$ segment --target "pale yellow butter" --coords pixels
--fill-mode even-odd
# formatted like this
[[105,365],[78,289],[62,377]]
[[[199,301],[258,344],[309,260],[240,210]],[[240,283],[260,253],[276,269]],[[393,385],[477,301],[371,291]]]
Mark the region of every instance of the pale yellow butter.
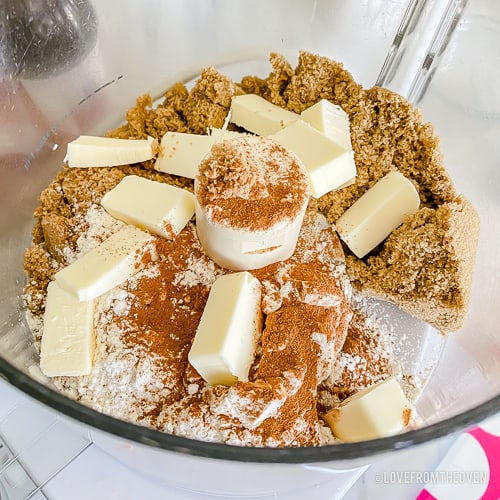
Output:
[[420,201],[419,195],[412,182],[398,172],[394,171],[386,175],[364,194],[338,219],[336,226],[341,238],[358,258],[362,258],[380,243],[396,228],[402,223],[405,216],[413,214],[419,209]]
[[188,357],[190,363],[207,382],[212,385],[221,384],[231,386],[238,380],[247,382],[250,367],[253,360],[259,334],[262,327],[262,317],[260,305],[261,299],[261,289],[259,281],[248,272],[244,271],[219,277],[213,284],[192,345]]
[[153,149],[154,139],[150,137],[144,140],[120,139],[82,135],[67,145],[67,154],[65,160],[70,167],[77,167],[81,168],[92,167],[106,167],[126,165],[144,161],[152,159],[154,155]]
[[216,142],[240,136],[241,134],[237,132],[213,128],[210,132],[210,135],[205,135],[175,132],[168,132],[162,137],[161,144],[162,153],[158,157],[155,163],[155,169],[159,171],[194,179],[197,174],[199,164],[210,151],[212,147]]
[[208,153],[215,141],[213,136],[173,132],[167,132],[163,137],[161,141],[162,152],[155,162],[155,169],[159,171],[194,179],[197,173],[198,165]]
[[412,406],[395,378],[392,377],[384,381],[380,382],[357,393],[343,401],[338,407],[331,410],[324,416],[325,420],[331,428],[334,435],[343,441],[350,442],[374,439],[395,434],[402,431],[409,422],[412,410]]
[[128,224],[95,248],[91,250],[74,262],[56,273],[55,279],[59,286],[69,292],[82,301],[90,300],[99,296],[125,281],[141,269],[141,261],[147,253],[153,258],[155,254],[154,236]]
[[352,149],[350,134],[350,124],[348,115],[340,106],[336,105],[325,99],[322,99],[312,106],[308,108],[301,113],[301,118],[347,151]]
[[102,205],[110,215],[118,219],[169,239],[174,238],[185,226],[194,214],[195,208],[193,194],[183,189],[134,175],[130,175],[123,178],[117,186],[104,195],[101,201]]
[[304,121],[300,120],[292,123],[281,130],[269,136],[297,155],[308,171],[311,193],[313,197],[318,198],[331,191],[339,188],[350,183],[356,175],[356,168],[352,150],[346,150]]
[[258,95],[252,94],[247,94],[233,97],[230,110],[230,121],[250,132],[264,136],[270,135],[280,130],[296,120],[300,120],[301,116],[271,103]]
[[95,345],[93,324],[94,302],[90,301],[81,302],[72,294],[61,288],[56,282],[52,281],[48,286],[41,345],[40,362],[40,369],[47,377],[64,376],[78,376],[91,374]]

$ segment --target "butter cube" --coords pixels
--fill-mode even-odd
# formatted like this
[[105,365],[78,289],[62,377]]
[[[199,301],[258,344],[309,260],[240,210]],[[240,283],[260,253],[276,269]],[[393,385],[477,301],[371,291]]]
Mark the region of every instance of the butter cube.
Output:
[[358,258],[362,258],[380,243],[396,228],[402,223],[405,216],[416,213],[419,208],[420,202],[419,194],[413,184],[399,172],[394,171],[387,174],[366,192],[350,207],[344,213],[338,220],[336,224],[340,237]]
[[351,181],[356,175],[356,169],[353,151],[344,149],[320,132],[303,121],[299,120],[292,123],[270,137],[278,142],[296,154],[300,158],[308,172],[312,197],[318,198],[331,191],[339,188]]
[[99,296],[125,281],[139,271],[141,262],[149,254],[150,259],[155,256],[154,236],[133,226],[127,225],[102,243],[68,266],[59,271],[55,275],[55,279],[60,287],[71,293],[81,301],[87,301]]
[[155,170],[194,179],[197,173],[198,166],[205,156],[209,153],[211,148],[216,142],[240,136],[241,134],[237,132],[213,128],[210,135],[205,135],[174,132],[167,132],[163,137],[161,141],[162,154],[157,159],[155,163]]
[[123,178],[117,186],[104,195],[100,203],[110,215],[126,223],[131,224],[172,240],[185,226],[194,214],[195,208],[193,194],[183,189],[134,175],[130,175]]
[[351,143],[349,118],[346,112],[340,106],[336,105],[325,99],[323,99],[318,102],[301,113],[301,118],[347,151],[352,149]]
[[78,376],[91,374],[95,345],[93,325],[94,301],[80,302],[74,295],[62,289],[56,282],[52,281],[48,286],[40,355],[40,369],[47,377],[64,376]]
[[412,406],[405,395],[396,379],[392,377],[359,392],[346,399],[338,407],[331,410],[323,417],[331,428],[334,435],[343,441],[350,442],[374,439],[395,434],[402,431],[408,424],[411,418]]
[[196,175],[199,164],[208,153],[214,143],[214,137],[207,135],[192,134],[175,132],[167,132],[163,137],[161,141],[162,154],[159,155],[155,163],[155,169],[159,171],[194,179]]
[[70,167],[77,167],[81,168],[90,167],[96,167],[117,166],[131,164],[152,159],[154,155],[153,147],[154,145],[154,139],[150,137],[143,140],[123,139],[89,136],[82,135],[67,145],[67,154],[65,160]]
[[250,132],[263,136],[267,136],[280,130],[289,124],[301,118],[300,115],[284,109],[274,104],[255,94],[247,94],[233,97],[230,110],[230,121]]
[[233,385],[237,380],[247,381],[250,367],[253,360],[258,337],[262,327],[261,298],[261,291],[260,282],[248,272],[244,271],[219,277],[213,284],[192,345],[188,357],[190,363],[209,384]]

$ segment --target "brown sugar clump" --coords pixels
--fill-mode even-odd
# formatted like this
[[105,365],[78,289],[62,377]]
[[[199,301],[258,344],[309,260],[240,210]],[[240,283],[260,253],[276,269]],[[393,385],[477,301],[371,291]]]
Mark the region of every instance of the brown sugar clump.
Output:
[[60,215],[52,214],[48,214],[41,219],[41,226],[48,251],[60,262],[64,262],[64,250],[72,233],[68,219]]
[[152,101],[150,94],[145,94],[136,98],[136,106],[128,110],[126,114],[127,123],[119,128],[109,131],[106,135],[110,137],[125,139],[131,138],[144,139],[147,137],[146,126],[147,116],[151,113]]
[[409,313],[427,322],[444,333],[460,329],[464,321],[468,304],[475,253],[479,234],[479,220],[476,211],[465,198],[459,197],[452,202],[442,204],[437,209],[423,208],[413,216],[407,218],[405,222],[389,236],[379,252],[365,260],[357,259],[351,255],[347,257],[348,271],[354,285],[374,295],[393,302]]
[[344,110],[348,113],[358,105],[362,87],[354,81],[350,73],[339,63],[328,58],[302,51],[299,55],[298,65],[288,87],[283,91],[287,100],[288,108],[299,113],[322,99],[327,99],[342,106]]
[[56,263],[48,251],[44,249],[43,244],[33,244],[26,252],[24,258],[24,268],[28,276],[28,283],[25,289],[25,299],[27,306],[33,314],[39,315],[43,313],[45,306],[45,299],[48,283],[52,280],[55,273],[58,269]]
[[281,54],[271,53],[270,60],[273,70],[266,79],[248,76],[242,79],[241,88],[246,93],[255,93],[275,104],[295,112],[299,113],[322,99],[328,99],[344,108],[347,113],[357,106],[363,88],[354,81],[351,75],[341,64],[326,57],[319,56],[302,50],[299,54],[298,66],[294,69]]
[[211,127],[221,128],[229,110],[232,97],[237,90],[236,85],[227,77],[219,73],[213,68],[205,68],[190,92],[182,83],[178,83],[173,86],[164,94],[163,99],[157,106],[153,107],[152,97],[148,94],[140,96],[136,101],[136,105],[127,111],[126,115],[127,123],[106,133],[107,137],[145,139],[148,135],[160,140],[167,131],[203,134]]
[[122,180],[125,175],[121,169],[96,167],[91,170],[68,168],[61,182],[61,187],[65,198],[72,206],[79,207],[83,205],[87,206],[93,203],[100,203],[101,198],[108,191],[114,187]]
[[223,125],[229,110],[232,97],[235,92],[235,87],[231,80],[227,77],[220,74],[213,68],[207,68],[202,71],[201,77],[197,82],[185,102],[183,109],[187,124],[190,131],[199,134],[204,134],[209,127],[214,127],[221,128]]

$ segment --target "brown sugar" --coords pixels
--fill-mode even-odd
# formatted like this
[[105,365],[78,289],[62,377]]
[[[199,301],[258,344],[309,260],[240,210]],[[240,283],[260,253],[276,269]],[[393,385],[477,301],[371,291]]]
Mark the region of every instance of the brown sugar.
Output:
[[349,206],[391,170],[398,170],[407,177],[414,180],[423,204],[433,208],[456,197],[455,189],[443,164],[438,140],[430,124],[423,124],[420,112],[414,108],[402,97],[386,89],[376,87],[363,92],[357,109],[350,116],[351,136],[357,170],[356,183],[343,189],[326,194],[320,201],[320,207],[331,222],[336,221]]
[[208,127],[222,128],[230,107],[232,98],[235,92],[234,83],[227,77],[222,75],[213,68],[206,68],[201,72],[201,77],[197,82],[188,96],[183,107],[183,111],[189,131],[200,134],[206,133]]
[[426,321],[444,333],[459,329],[464,322],[468,304],[473,265],[479,233],[479,221],[476,211],[464,197],[458,197],[454,201],[442,204],[437,209],[423,208],[413,216],[407,218],[405,222],[390,235],[379,252],[364,261],[347,256],[349,273],[354,285],[362,288],[369,293],[393,302],[409,313]]
[[351,137],[357,170],[356,183],[343,189],[328,193],[318,200],[319,209],[333,225],[347,208],[387,173],[396,169],[413,181],[418,190],[422,206],[428,210],[414,215],[415,224],[406,223],[363,260],[357,259],[346,249],[348,272],[357,288],[394,302],[408,312],[429,323],[443,333],[460,329],[465,319],[468,305],[479,229],[479,219],[475,210],[464,197],[458,196],[443,162],[438,139],[431,124],[423,123],[421,113],[402,97],[389,90],[377,87],[365,90],[353,81],[352,77],[340,64],[323,57],[301,51],[297,67],[293,70],[281,56],[273,54],[270,61],[274,69],[266,79],[247,78],[242,80],[242,90],[258,93],[267,99],[297,113],[321,99],[327,99],[343,108],[349,114]]
[[54,257],[44,248],[43,244],[38,243],[31,246],[26,252],[24,258],[24,268],[28,276],[28,282],[24,291],[24,296],[27,306],[32,313],[36,315],[43,314],[45,307],[45,299],[48,283],[52,280],[54,275],[57,270],[57,262]]
[[143,95],[138,98],[134,107],[127,111],[126,115],[127,123],[107,133],[107,137],[144,139],[149,136],[159,139],[168,131],[185,132],[200,134],[205,134],[210,127],[222,128],[228,112],[232,97],[236,91],[234,83],[227,77],[219,73],[213,68],[205,68],[190,93],[183,84],[179,83],[170,88],[164,95],[163,100],[154,108],[150,94]]

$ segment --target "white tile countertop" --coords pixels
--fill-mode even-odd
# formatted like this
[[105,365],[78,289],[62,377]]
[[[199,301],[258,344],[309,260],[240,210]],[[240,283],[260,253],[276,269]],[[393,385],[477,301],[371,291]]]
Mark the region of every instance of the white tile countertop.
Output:
[[[30,399],[0,379],[0,500],[36,499],[63,500],[111,499],[130,500],[139,498],[185,500],[201,500],[214,497],[179,490],[165,485],[130,469],[103,451],[88,438],[77,432],[55,413]],[[463,433],[385,457],[368,467],[332,475],[332,480],[310,492],[317,498],[355,500],[370,498],[399,499],[470,499],[499,500],[500,490],[491,489],[481,498],[487,482],[500,482],[498,477],[489,477],[481,465],[481,458],[474,457],[465,438],[473,440],[469,433]],[[500,418],[495,417],[485,429],[500,436]],[[440,469],[453,470],[455,475],[431,475],[438,465]],[[426,480],[431,482],[428,488],[436,497],[421,492]],[[500,449],[498,438],[488,435],[497,441],[495,446],[497,456]],[[495,475],[500,475],[500,464],[494,466]],[[273,498],[288,500],[288,496],[274,495]],[[471,459],[470,463],[462,463],[465,455]],[[467,447],[466,453],[461,449]]]

